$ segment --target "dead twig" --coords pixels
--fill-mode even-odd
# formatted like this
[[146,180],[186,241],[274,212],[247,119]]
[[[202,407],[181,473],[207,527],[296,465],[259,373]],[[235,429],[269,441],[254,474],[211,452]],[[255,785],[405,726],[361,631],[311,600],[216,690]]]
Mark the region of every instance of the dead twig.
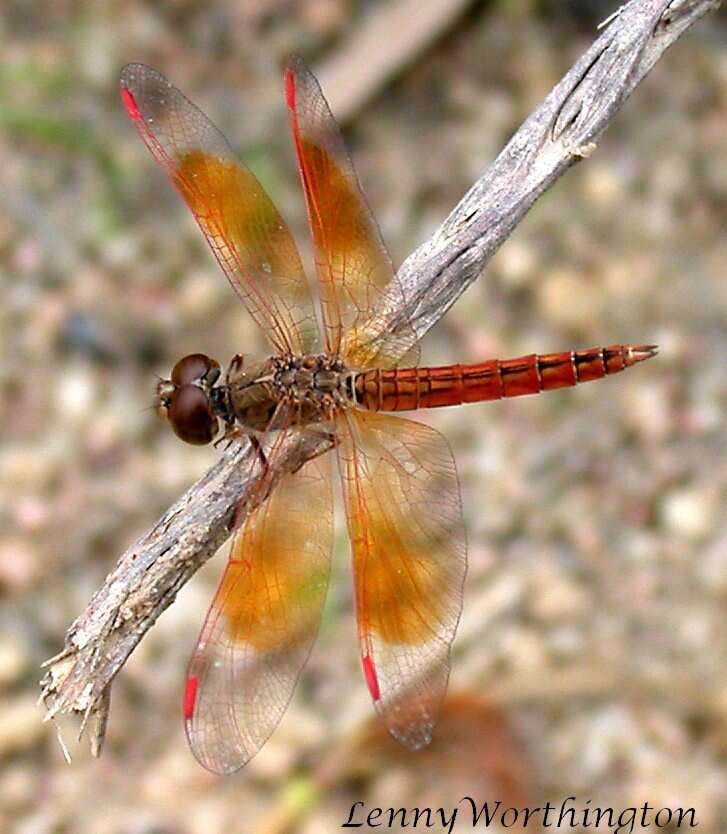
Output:
[[[702,15],[720,5],[719,0],[633,0],[625,6],[528,119],[431,238],[406,259],[399,272],[405,291],[405,304],[385,303],[381,311],[393,331],[413,326],[419,337],[439,320],[476,277],[539,196],[576,161],[585,158],[631,92],[667,48]],[[41,692],[50,718],[61,713],[78,713],[90,730],[92,750],[97,756],[101,749],[110,700],[110,684],[138,643],[186,582],[228,537],[235,506],[243,518],[264,496],[259,496],[260,468],[247,442],[234,445],[153,527],[123,554],[117,565],[66,634],[64,650],[48,662]],[[316,453],[318,446],[289,442],[272,479],[294,469]]]
[[379,89],[455,23],[471,4],[473,0],[398,0],[392,3],[376,6],[350,38],[340,45],[336,52],[317,68],[317,75],[339,123],[344,123],[354,116]]

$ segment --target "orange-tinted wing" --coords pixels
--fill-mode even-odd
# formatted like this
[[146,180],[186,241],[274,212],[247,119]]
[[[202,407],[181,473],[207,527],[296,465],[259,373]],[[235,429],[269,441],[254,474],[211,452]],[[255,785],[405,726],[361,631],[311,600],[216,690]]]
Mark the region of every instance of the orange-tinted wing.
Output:
[[454,460],[444,437],[426,425],[379,413],[350,410],[337,419],[338,453],[353,556],[356,609],[363,673],[375,705],[392,735],[408,749],[418,749],[429,742],[448,680],[450,649],[461,611],[463,582],[466,570],[466,550],[458,480]]
[[416,337],[412,328],[406,325],[393,332],[384,312],[401,309],[404,296],[383,243],[380,232],[364,197],[338,128],[316,79],[300,59],[292,59],[285,74],[286,97],[314,246],[327,349],[331,353],[339,355],[353,368],[394,367],[406,353],[410,364],[418,365],[418,351],[414,356]]
[[203,627],[189,666],[183,706],[187,737],[195,757],[206,768],[217,773],[230,773],[240,768],[254,756],[273,731],[283,715],[316,636],[328,582],[332,532],[332,508],[330,456],[311,460],[297,473],[283,477],[270,496],[245,522],[235,535],[229,561]]
[[318,329],[309,287],[296,246],[288,228],[272,202],[250,171],[238,160],[224,136],[202,112],[157,71],[140,64],[130,64],[121,73],[121,93],[123,102],[145,143],[190,208],[222,268],[254,319],[263,330],[276,350],[282,353],[312,353],[318,350]]

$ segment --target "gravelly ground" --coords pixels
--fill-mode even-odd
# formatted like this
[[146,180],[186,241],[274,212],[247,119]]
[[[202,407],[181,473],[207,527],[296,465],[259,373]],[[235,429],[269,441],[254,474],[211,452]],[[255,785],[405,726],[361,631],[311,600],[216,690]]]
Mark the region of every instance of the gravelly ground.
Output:
[[[339,0],[146,4],[138,0],[87,7],[60,1],[8,3],[0,14],[0,154],[3,184],[0,205],[0,831],[108,834],[335,831],[356,799],[370,806],[453,805],[464,793],[523,804],[575,796],[594,805],[695,807],[702,834],[727,826],[727,671],[724,608],[727,597],[727,444],[724,439],[727,398],[727,238],[727,61],[725,16],[708,18],[668,53],[633,97],[592,156],[543,197],[481,278],[424,342],[424,361],[431,364],[623,342],[658,342],[660,357],[614,379],[541,397],[456,409],[426,417],[449,437],[458,459],[471,549],[465,608],[455,652],[451,705],[434,749],[418,756],[397,752],[366,724],[371,711],[357,667],[345,538],[339,527],[333,582],[322,634],[286,719],[260,755],[240,775],[219,781],[200,769],[185,747],[178,704],[186,660],[225,557],[221,553],[185,589],[138,649],[116,683],[107,748],[100,762],[76,745],[68,767],[36,703],[39,662],[59,650],[65,630],[129,542],[216,458],[213,450],[184,448],[147,409],[154,382],[181,354],[200,349],[224,360],[235,351],[263,348],[181,207],[125,120],[116,96],[117,69],[129,59],[157,65],[221,123],[302,236],[304,215],[284,123],[279,68],[288,50],[302,51],[315,64],[360,24],[358,5]],[[598,15],[577,19],[564,4],[479,4],[442,40],[413,63],[347,127],[361,178],[397,262],[432,231],[521,121],[591,40]]]

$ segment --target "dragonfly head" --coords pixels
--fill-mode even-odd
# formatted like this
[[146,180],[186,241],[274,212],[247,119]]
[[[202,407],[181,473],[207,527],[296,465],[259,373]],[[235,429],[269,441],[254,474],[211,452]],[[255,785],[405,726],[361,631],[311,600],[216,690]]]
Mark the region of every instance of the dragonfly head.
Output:
[[196,445],[204,445],[210,443],[218,432],[219,420],[213,409],[211,398],[211,394],[221,372],[219,363],[203,354],[189,354],[175,364],[169,380],[162,379],[158,382],[156,392],[156,406],[159,414],[170,422],[175,434],[186,442]]

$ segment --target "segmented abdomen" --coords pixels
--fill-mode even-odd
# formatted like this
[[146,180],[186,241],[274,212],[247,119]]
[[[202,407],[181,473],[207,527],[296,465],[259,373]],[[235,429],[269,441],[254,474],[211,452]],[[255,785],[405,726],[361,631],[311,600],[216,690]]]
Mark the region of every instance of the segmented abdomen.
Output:
[[374,369],[358,374],[355,379],[354,386],[357,403],[370,410],[381,411],[400,411],[445,406],[511,397],[575,385],[619,372],[654,355],[658,349],[653,345],[615,345],[584,350],[541,355],[534,354],[507,360],[488,360],[478,364],[417,368]]

